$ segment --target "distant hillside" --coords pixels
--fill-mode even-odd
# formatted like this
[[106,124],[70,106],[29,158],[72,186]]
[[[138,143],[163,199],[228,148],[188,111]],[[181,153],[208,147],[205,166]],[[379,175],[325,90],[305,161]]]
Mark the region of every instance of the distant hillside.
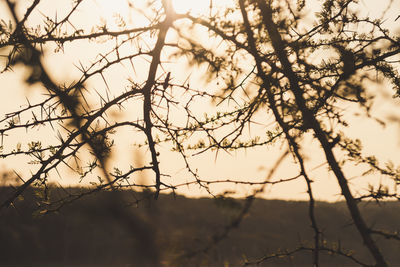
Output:
[[[225,228],[241,212],[244,201],[232,199],[189,199],[181,196],[161,195],[158,201],[147,198],[145,194],[129,191],[125,191],[118,196],[122,212],[118,212],[109,204],[115,200],[115,192],[100,192],[85,197],[64,207],[57,212],[41,216],[35,213],[36,203],[34,190],[30,188],[14,206],[0,212],[0,266],[152,266],[152,260],[160,261],[166,266],[242,266],[245,259],[257,259],[271,253],[293,249],[299,246],[312,244],[313,234],[308,217],[308,202],[303,202],[256,199],[245,217],[239,226],[230,230],[227,237],[214,246],[210,246],[215,240],[215,236],[223,232]],[[352,250],[357,259],[368,260],[368,256],[355,229],[351,224],[344,203],[331,204],[318,202],[316,211],[321,228],[329,245],[338,245],[345,250]],[[393,231],[400,230],[400,207],[398,201],[379,205],[374,203],[360,204],[369,224],[381,229]],[[264,262],[261,266],[311,266],[311,255],[307,252],[296,253],[292,258]],[[393,266],[400,264],[400,242],[390,241],[379,238],[379,242],[386,257]],[[357,266],[344,257],[326,255],[322,255],[322,266]],[[60,189],[51,189],[51,198],[55,201],[66,192]],[[12,188],[0,188],[0,195],[3,199]],[[83,189],[71,188],[66,191],[76,194]],[[202,249],[206,252],[191,253]],[[137,203],[137,199],[146,199]]]

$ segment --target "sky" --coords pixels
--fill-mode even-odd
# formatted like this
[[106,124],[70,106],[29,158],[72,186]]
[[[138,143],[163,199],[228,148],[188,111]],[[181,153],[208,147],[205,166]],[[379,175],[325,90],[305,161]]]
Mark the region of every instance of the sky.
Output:
[[[364,142],[364,150],[366,154],[377,155],[382,161],[391,160],[397,165],[400,157],[400,102],[390,97],[391,91],[387,86],[370,85],[369,91],[377,95],[372,114],[387,122],[387,126],[383,128],[377,123],[362,116],[356,116],[357,110],[350,105],[344,107],[344,112],[350,123],[351,129],[347,133],[350,137],[359,138]],[[277,144],[273,146],[262,147],[229,153],[205,153],[190,159],[193,169],[198,169],[200,177],[206,180],[218,180],[229,179],[234,180],[263,181],[269,172],[275,165],[276,160],[286,149],[285,145]],[[55,53],[56,46],[52,45],[46,46],[45,53],[47,58],[46,66],[55,80],[71,83],[81,75],[77,66],[88,66],[97,58],[99,53],[105,53],[115,44],[105,41],[101,43],[89,42],[66,43],[63,51]],[[115,14],[119,13],[126,21],[130,27],[140,27],[148,23],[144,15],[130,11],[126,0],[86,0],[73,19],[75,25],[90,30],[96,23],[100,24],[105,21],[110,30],[118,30]],[[311,140],[311,136],[306,136],[303,145],[303,151],[309,157],[306,162],[310,175],[314,181],[313,185],[316,198],[320,200],[333,201],[340,200],[339,189],[335,177],[327,172],[327,167],[318,145]],[[27,97],[31,103],[43,99],[43,91],[38,84],[28,88],[24,81],[25,73],[23,67],[16,67],[13,72],[0,74],[0,83],[6,87],[0,100],[0,117],[8,113],[25,104]],[[127,78],[146,79],[146,60],[140,59],[136,63],[134,71],[130,65],[123,65],[109,70],[105,74],[111,92],[114,96],[126,89]],[[138,137],[129,131],[121,131],[116,137],[116,146],[119,152],[115,155],[114,161],[124,169],[132,163],[138,164],[148,158],[148,151],[143,150],[139,151],[131,144]],[[163,178],[165,183],[178,184],[193,180],[185,170],[182,159],[177,155],[170,152],[168,146],[162,145],[159,149],[162,172],[171,176]],[[266,198],[297,199],[308,199],[303,178],[280,185],[268,186],[261,196]],[[211,91],[216,85],[214,80],[209,83],[204,82],[205,68],[189,71],[184,62],[171,62],[164,65],[167,70],[173,70],[173,82],[182,82],[190,75],[190,82]],[[400,21],[395,22],[396,10],[400,10],[400,3],[395,1],[391,9],[386,10],[388,1],[373,5],[376,1],[365,1],[359,1],[363,11],[372,16],[378,16],[386,11],[387,24],[395,30],[400,30]],[[351,184],[355,185],[355,190],[365,190],[370,182],[376,183],[386,178],[378,176],[360,177],[364,169],[359,166],[347,166],[345,170]],[[6,145],[14,146],[17,142],[33,140],[43,140],[43,142],[56,142],[54,135],[43,127],[26,135],[23,131],[8,137]],[[174,7],[177,12],[191,12],[197,16],[208,12],[209,1],[205,0],[190,1],[174,0]],[[50,16],[64,17],[68,9],[62,6],[70,6],[70,0],[58,1],[43,1],[38,10]],[[0,168],[13,169],[27,177],[38,167],[34,165],[22,164],[20,159],[0,159]],[[298,168],[290,157],[284,160],[275,173],[274,181],[298,175]],[[227,190],[237,191],[239,196],[253,193],[253,188],[232,184],[222,184],[211,188],[217,193]],[[195,197],[204,196],[208,194],[196,186],[183,187],[176,192]],[[104,94],[107,90],[102,78],[98,76],[89,82],[89,86]],[[67,175],[61,177],[53,176],[56,181],[64,185],[75,183],[77,178],[69,178],[70,173],[66,170]],[[39,23],[44,17],[38,12],[32,16],[31,24]],[[140,112],[136,107],[128,107],[125,117]],[[207,109],[207,103],[198,103],[195,108],[200,113]],[[212,2],[219,5],[229,5],[233,1],[226,0]],[[152,182],[151,172],[141,177],[145,181]],[[144,0],[134,2],[146,11]],[[206,32],[198,30],[199,38],[207,38]],[[126,44],[121,51],[128,54],[130,46]],[[5,17],[4,8],[0,6],[0,18]],[[209,46],[218,45],[217,41],[210,40]],[[23,4],[19,6],[21,14],[26,8]],[[308,9],[312,13],[315,6],[311,4]],[[94,92],[92,101],[97,101],[98,97]]]

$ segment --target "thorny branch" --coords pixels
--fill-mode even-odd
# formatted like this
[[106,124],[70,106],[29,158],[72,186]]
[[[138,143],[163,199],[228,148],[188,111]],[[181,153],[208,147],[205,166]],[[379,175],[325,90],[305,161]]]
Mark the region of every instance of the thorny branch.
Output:
[[[49,205],[42,205],[43,214],[57,211],[67,204],[100,190],[150,189],[156,199],[161,192],[174,192],[183,186],[198,185],[214,198],[219,196],[213,191],[213,185],[236,184],[252,187],[261,186],[246,201],[237,217],[219,233],[213,236],[208,244],[199,250],[181,254],[181,258],[189,258],[201,253],[206,253],[229,235],[232,229],[237,228],[249,211],[254,198],[268,185],[280,184],[304,178],[308,196],[308,216],[314,233],[312,246],[300,246],[292,251],[283,251],[265,256],[255,261],[247,261],[245,265],[258,264],[273,258],[289,257],[301,251],[310,251],[314,266],[321,266],[320,253],[327,252],[346,257],[361,266],[387,266],[384,256],[373,237],[378,235],[391,240],[399,240],[399,233],[371,228],[357,206],[359,202],[367,200],[378,201],[400,198],[397,190],[389,190],[387,185],[370,186],[363,194],[354,194],[342,164],[337,159],[336,150],[344,151],[346,161],[366,166],[368,173],[376,172],[390,179],[397,187],[400,183],[400,168],[392,163],[381,164],[376,157],[363,155],[361,141],[349,139],[341,129],[349,126],[342,112],[343,103],[355,105],[372,119],[371,108],[374,102],[366,88],[368,83],[385,81],[392,85],[397,99],[400,94],[400,76],[398,72],[400,38],[386,28],[382,19],[373,19],[356,13],[358,1],[322,1],[320,9],[314,16],[312,26],[302,22],[307,1],[282,1],[238,0],[235,5],[219,10],[214,9],[211,1],[209,15],[176,14],[169,0],[149,2],[146,10],[138,10],[149,24],[129,27],[121,17],[119,29],[111,29],[106,25],[94,25],[90,33],[75,25],[73,20],[84,0],[75,1],[62,18],[44,17],[43,27],[31,25],[30,18],[38,11],[40,0],[34,0],[22,15],[17,13],[16,2],[8,0],[4,1],[11,15],[10,22],[0,20],[0,50],[6,53],[2,74],[12,71],[20,64],[25,66],[28,74],[25,82],[29,85],[39,84],[46,93],[42,98],[5,114],[0,120],[1,149],[0,157],[4,159],[29,156],[37,167],[31,176],[19,178],[24,182],[0,205],[2,209],[12,204],[29,186],[48,187],[48,178],[56,173],[61,176],[59,169],[64,165],[75,172],[80,181],[98,176],[99,181],[91,188],[78,194],[71,194]],[[305,136],[312,136],[320,145],[330,172],[335,175],[354,224],[375,261],[375,265],[366,264],[347,252],[324,244],[322,228],[315,210],[316,198],[310,171],[302,145]],[[288,178],[272,179],[275,170],[284,158],[279,159],[265,181],[221,179],[203,179],[190,161],[201,154],[269,146],[283,141],[298,167],[298,175]],[[113,46],[87,64],[79,62],[80,77],[71,83],[59,82],[54,79],[46,61],[48,48],[54,45],[60,53],[68,44],[110,41]],[[116,139],[113,135],[127,128],[132,131],[132,142],[138,147],[145,147],[150,155],[147,162],[120,170],[113,160]],[[159,160],[159,145],[166,145],[179,154],[191,179],[186,182],[165,182]],[[18,130],[23,129],[29,134],[40,127],[51,130],[58,141],[47,144],[33,140],[23,147],[19,141],[14,149],[4,146]],[[140,238],[149,250],[154,252],[154,266],[159,264],[157,250],[148,230],[135,216],[129,216],[117,206],[117,201],[113,198],[111,206],[115,215],[141,231]],[[127,68],[134,74],[123,91],[110,85],[106,74],[117,66]],[[198,86],[190,78],[190,72],[204,65],[208,66],[206,75],[212,90]],[[187,78],[182,82],[170,65],[175,58],[185,58],[190,66],[185,74]],[[214,103],[214,109],[200,116],[193,106],[202,101]],[[154,176],[154,183],[146,184],[136,180],[136,174],[150,170]],[[127,119],[112,116],[113,112],[123,115],[131,106],[142,107]],[[107,89],[105,95],[91,85],[97,78],[101,79]],[[199,29],[208,31],[209,39],[201,41],[194,33]],[[253,133],[256,126],[262,128],[263,134]],[[101,100],[93,104],[92,92]],[[213,46],[208,40],[218,41],[218,46]],[[320,52],[330,56],[321,59]],[[185,122],[176,122],[183,115]],[[141,71],[142,66],[146,66],[145,75]]]

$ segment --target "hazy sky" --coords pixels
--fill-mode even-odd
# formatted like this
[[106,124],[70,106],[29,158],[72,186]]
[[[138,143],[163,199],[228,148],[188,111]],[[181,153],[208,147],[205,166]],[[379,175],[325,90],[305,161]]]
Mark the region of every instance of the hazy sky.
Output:
[[[371,85],[369,89],[377,98],[372,114],[387,122],[386,128],[382,128],[379,124],[362,116],[354,116],[357,111],[352,105],[344,106],[344,112],[350,123],[350,128],[347,132],[350,136],[359,138],[364,141],[366,154],[372,154],[383,160],[390,160],[399,165],[400,149],[400,102],[390,97],[391,89],[384,86]],[[215,153],[206,153],[191,159],[194,169],[198,168],[201,178],[208,180],[224,179],[258,181],[265,179],[269,169],[274,166],[276,158],[285,150],[286,145],[277,145],[236,152],[229,154],[221,151],[216,158]],[[79,78],[78,65],[89,66],[99,53],[104,53],[113,47],[113,42],[91,43],[84,42],[66,43],[64,52],[54,53],[55,45],[46,46],[45,52],[47,59],[46,66],[56,80],[67,83]],[[110,30],[117,30],[114,13],[120,13],[128,23],[128,27],[138,27],[147,24],[146,19],[138,13],[131,12],[125,0],[86,0],[72,19],[78,26],[89,30],[96,22],[107,21]],[[38,85],[28,89],[23,81],[25,76],[23,67],[16,67],[13,72],[0,75],[0,82],[3,86],[0,101],[0,115],[13,111],[26,104],[26,96],[32,104],[42,98],[44,92]],[[311,177],[315,180],[314,191],[318,199],[331,201],[339,199],[336,178],[328,173],[324,158],[317,144],[311,142],[305,138],[304,151],[308,157],[307,164]],[[127,78],[145,79],[146,75],[147,63],[139,60],[134,71],[128,64],[113,68],[105,73],[107,81],[115,96],[126,89]],[[160,146],[161,171],[172,176],[163,179],[166,184],[177,184],[193,180],[184,169],[183,163],[179,156],[168,151],[168,147]],[[117,135],[116,144],[120,151],[114,160],[124,169],[137,160],[138,154],[132,144],[135,140],[130,131],[123,131]],[[307,199],[305,184],[301,178],[293,182],[268,188],[263,196],[269,198]],[[188,70],[184,62],[164,64],[166,69],[173,72],[173,83],[183,82],[190,74],[191,84],[203,85],[206,90],[212,90],[216,83],[204,84],[204,67],[201,71]],[[26,134],[22,131],[17,135],[7,137],[6,149],[9,143],[12,148],[21,138],[27,141],[34,139],[53,142],[54,138],[45,128]],[[71,6],[69,0],[43,1],[38,10],[51,17],[56,15],[60,18],[69,10],[63,6]],[[206,11],[210,1],[202,0],[191,1],[177,0],[173,2],[178,13],[190,10],[198,14]],[[364,170],[358,167],[346,167],[347,177],[352,177],[351,184],[355,184],[361,190],[367,188],[367,184],[375,179],[385,179],[378,177],[359,177]],[[8,158],[0,160],[0,167],[15,169],[27,176],[37,168],[31,165],[21,166],[21,160]],[[360,5],[371,17],[380,16],[387,6],[386,2],[378,1],[360,1]],[[273,177],[277,180],[288,178],[298,174],[298,169],[288,157]],[[400,1],[394,1],[393,6],[385,12],[386,23],[398,31],[400,27],[400,20],[394,21],[400,7]],[[236,190],[243,193],[252,193],[249,188],[237,185],[222,184],[214,190]],[[105,93],[105,86],[101,77],[97,77],[88,83],[99,92]],[[198,196],[204,192],[195,186],[188,188],[184,187],[177,191],[192,196]],[[29,23],[39,23],[44,17],[37,11]],[[203,112],[208,108],[205,102],[197,106],[198,112]],[[64,177],[59,183],[66,184],[76,181],[76,178],[68,179]],[[138,107],[132,107],[126,111],[128,116],[136,112]],[[231,1],[213,1],[219,5],[232,2]],[[0,4],[0,17],[4,18],[4,9]],[[129,46],[125,46],[121,51],[129,54]],[[134,1],[139,7],[144,1]],[[20,5],[21,14],[26,6]],[[99,99],[94,92],[93,101]],[[152,179],[150,172],[146,179]],[[309,10],[312,11],[314,5],[310,5]],[[256,131],[251,135],[258,135]],[[142,155],[148,152],[142,151]]]

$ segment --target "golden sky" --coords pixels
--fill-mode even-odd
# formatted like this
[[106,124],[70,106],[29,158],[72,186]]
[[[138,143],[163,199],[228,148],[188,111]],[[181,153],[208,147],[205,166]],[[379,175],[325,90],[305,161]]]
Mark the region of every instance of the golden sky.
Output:
[[[392,160],[395,164],[399,164],[400,152],[400,133],[399,129],[400,114],[399,101],[390,97],[391,89],[384,86],[371,85],[369,90],[378,96],[372,114],[387,122],[387,126],[383,128],[377,123],[362,116],[356,116],[357,110],[350,105],[343,107],[351,126],[347,133],[364,141],[366,154],[373,154],[384,160]],[[201,177],[207,180],[220,180],[224,179],[258,181],[264,180],[269,170],[275,163],[275,159],[286,149],[284,145],[277,144],[273,147],[270,146],[229,153],[221,152],[216,156],[215,152],[205,153],[190,159],[194,169],[198,169]],[[72,43],[66,43],[63,51],[55,53],[56,46],[51,44],[45,47],[46,65],[55,80],[67,83],[79,78],[80,72],[76,66],[88,66],[97,58],[99,53],[104,54],[113,47],[114,43],[109,41],[99,43],[93,42],[79,41]],[[145,15],[132,11],[126,0],[85,0],[75,16],[71,20],[77,26],[89,31],[94,25],[106,22],[109,31],[118,30],[115,14],[120,14],[127,23],[127,27],[140,27],[149,22]],[[0,115],[10,112],[25,104],[27,97],[31,103],[43,98],[44,91],[38,85],[28,89],[24,81],[24,68],[18,67],[12,72],[0,75],[0,82],[3,86],[0,101]],[[307,164],[311,177],[316,181],[313,185],[317,199],[332,201],[340,199],[336,178],[328,174],[324,159],[317,145],[306,138],[304,142],[304,150],[308,157]],[[145,59],[137,59],[135,70],[127,64],[109,69],[105,74],[108,86],[112,89],[112,94],[116,95],[126,89],[127,79],[145,80],[148,63]],[[164,178],[165,183],[177,184],[193,180],[184,169],[183,161],[166,146],[160,146],[160,159],[162,172],[172,176]],[[165,71],[171,71],[175,83],[184,82],[189,76],[191,83],[212,91],[216,86],[215,81],[205,83],[204,78],[206,69],[202,67],[196,70],[188,69],[184,61],[164,63]],[[132,144],[138,136],[132,136],[132,131],[118,132],[116,143],[119,152],[114,157],[119,166],[127,166],[133,162],[144,161],[137,156],[141,155],[146,159],[146,151],[137,152]],[[377,18],[385,12],[386,24],[398,31],[400,27],[400,20],[394,21],[400,7],[399,1],[394,1],[391,9],[386,9],[390,1],[365,1],[360,1],[361,12]],[[267,198],[307,199],[305,183],[300,180],[268,188],[263,196]],[[204,0],[189,1],[185,0],[174,0],[174,8],[179,13],[191,12],[195,15],[207,14],[210,1]],[[43,1],[38,8],[42,13],[52,17],[56,15],[60,18],[65,16],[71,5],[69,0],[48,1]],[[13,145],[21,139],[28,141],[34,139],[50,142],[55,141],[54,136],[42,127],[39,131],[27,134],[22,131],[16,135],[7,137],[8,144]],[[383,179],[383,177],[359,177],[364,170],[358,167],[346,167],[346,173],[358,190],[367,189],[367,183]],[[27,164],[23,165],[20,160],[2,159],[0,163],[1,167],[17,170],[27,176],[38,167]],[[297,175],[298,169],[289,157],[280,167],[274,176],[276,180],[288,178]],[[236,190],[242,194],[249,194],[253,190],[244,186],[224,184],[214,187],[216,193],[225,190]],[[89,86],[105,95],[106,87],[102,78],[97,76],[89,82]],[[193,196],[206,195],[198,186],[182,187],[178,192]],[[39,23],[44,19],[40,12],[36,12],[29,22],[33,25]],[[132,114],[139,113],[138,106],[128,107],[124,116],[130,119]],[[206,112],[209,108],[208,103],[200,103],[195,107],[199,113]],[[54,178],[62,184],[76,183],[76,178]],[[232,0],[214,1],[213,4],[222,6],[232,4]],[[134,1],[135,6],[142,8],[146,13],[145,0]],[[132,48],[127,45],[121,49],[121,53],[129,53]],[[310,4],[308,9],[311,13],[318,5],[316,0],[314,4]],[[18,3],[20,14],[24,12],[26,5]],[[198,30],[199,38],[206,38],[206,32]],[[5,18],[4,9],[0,4],[0,17]],[[210,45],[218,45],[218,40],[207,40]],[[172,40],[177,36],[171,33],[168,37]],[[99,99],[94,92],[92,102]],[[152,180],[151,173],[147,173],[147,179]],[[163,54],[166,61],[168,54]],[[258,135],[256,131],[250,135]],[[146,40],[150,45],[152,40]],[[162,77],[162,71],[157,76]]]

